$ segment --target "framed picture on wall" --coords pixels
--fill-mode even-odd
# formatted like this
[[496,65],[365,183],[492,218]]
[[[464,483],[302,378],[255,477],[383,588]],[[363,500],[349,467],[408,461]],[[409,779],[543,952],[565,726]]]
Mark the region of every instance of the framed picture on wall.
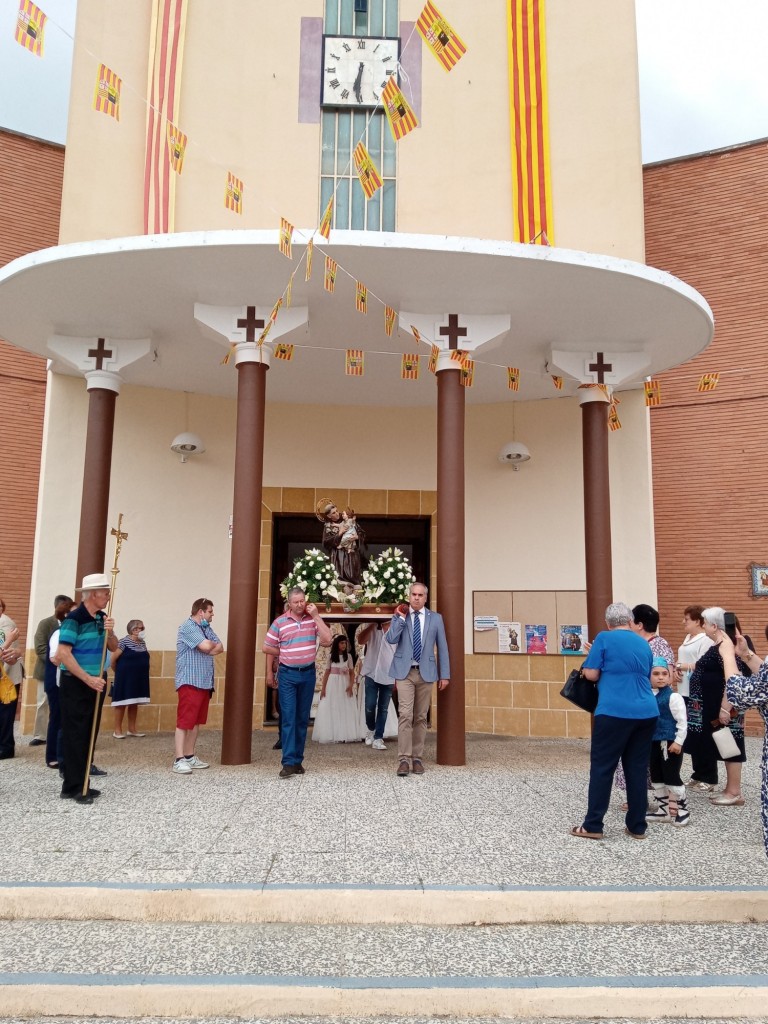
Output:
[[756,597],[768,597],[768,564],[764,563],[753,563],[748,566],[751,584],[751,596]]

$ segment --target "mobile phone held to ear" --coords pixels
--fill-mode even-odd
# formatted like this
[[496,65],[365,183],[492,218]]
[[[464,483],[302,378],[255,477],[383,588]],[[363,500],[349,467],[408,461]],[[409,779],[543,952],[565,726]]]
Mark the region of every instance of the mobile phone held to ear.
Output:
[[734,612],[725,611],[724,616],[724,628],[726,633],[734,644],[736,640],[736,617]]

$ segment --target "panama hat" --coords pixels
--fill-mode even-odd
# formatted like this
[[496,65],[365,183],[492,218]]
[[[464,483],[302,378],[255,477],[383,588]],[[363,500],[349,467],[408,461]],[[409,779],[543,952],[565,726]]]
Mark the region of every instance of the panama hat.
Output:
[[79,591],[88,591],[98,589],[111,589],[111,582],[109,576],[103,573],[95,573],[84,576],[80,587],[74,588]]

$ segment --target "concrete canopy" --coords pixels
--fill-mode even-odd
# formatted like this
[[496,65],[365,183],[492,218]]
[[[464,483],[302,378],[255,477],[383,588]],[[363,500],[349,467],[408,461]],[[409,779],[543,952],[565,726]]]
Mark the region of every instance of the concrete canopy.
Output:
[[[568,250],[460,237],[333,231],[330,244],[316,237],[312,279],[306,284],[303,264],[294,278],[292,303],[309,308],[309,325],[281,338],[297,345],[292,363],[273,363],[269,376],[270,401],[416,407],[435,402],[434,382],[424,364],[419,382],[400,380],[400,355],[430,349],[401,328],[387,339],[384,329],[384,306],[433,314],[439,322],[448,314],[505,314],[511,318],[511,330],[476,353],[475,385],[466,392],[470,404],[509,401],[506,367],[513,365],[521,370],[519,399],[526,400],[573,394],[578,382],[566,378],[563,391],[555,393],[546,366],[553,349],[577,352],[645,352],[650,375],[688,361],[708,346],[714,330],[712,311],[698,292],[669,274],[631,261]],[[226,396],[236,394],[236,371],[220,364],[226,349],[205,337],[193,316],[195,304],[272,307],[301,258],[309,232],[295,232],[292,263],[279,252],[277,231],[242,230],[185,233],[80,242],[28,254],[0,269],[0,335],[13,344],[51,359],[48,341],[52,335],[152,340],[148,354],[120,371],[125,383]],[[365,376],[353,379],[344,375],[344,349],[361,347],[366,353]],[[324,253],[339,263],[335,294],[329,295],[323,288]],[[355,310],[355,278],[370,289],[367,317]],[[53,359],[54,371],[77,375],[64,361]]]

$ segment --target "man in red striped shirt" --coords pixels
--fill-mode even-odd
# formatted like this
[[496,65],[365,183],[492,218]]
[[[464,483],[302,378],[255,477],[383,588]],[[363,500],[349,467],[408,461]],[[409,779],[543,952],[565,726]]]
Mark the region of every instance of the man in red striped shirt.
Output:
[[332,634],[313,603],[307,604],[305,592],[297,586],[288,592],[288,610],[274,620],[267,633],[262,651],[269,656],[278,655],[278,689],[280,704],[280,730],[282,746],[282,768],[278,777],[283,778],[304,773],[303,760],[306,737],[316,680],[315,661],[317,644],[327,647],[332,644]]

